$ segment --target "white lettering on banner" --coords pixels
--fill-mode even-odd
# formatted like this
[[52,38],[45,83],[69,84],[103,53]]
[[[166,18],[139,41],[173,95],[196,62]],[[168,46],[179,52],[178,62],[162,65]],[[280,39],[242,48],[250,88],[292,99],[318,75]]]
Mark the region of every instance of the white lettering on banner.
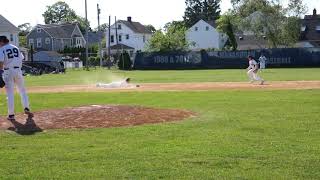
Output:
[[291,61],[291,57],[286,57],[282,58],[269,58],[266,63],[267,64],[289,64],[293,63]]
[[228,58],[246,58],[250,55],[254,57],[255,57],[256,53],[255,51],[237,51],[235,52],[231,51],[233,52],[221,51],[211,51],[213,52],[208,52],[208,56],[211,57]]
[[152,59],[154,59],[154,64],[200,64],[201,62],[201,55],[199,54],[195,54],[191,53],[186,55],[182,55],[164,56],[156,56]]

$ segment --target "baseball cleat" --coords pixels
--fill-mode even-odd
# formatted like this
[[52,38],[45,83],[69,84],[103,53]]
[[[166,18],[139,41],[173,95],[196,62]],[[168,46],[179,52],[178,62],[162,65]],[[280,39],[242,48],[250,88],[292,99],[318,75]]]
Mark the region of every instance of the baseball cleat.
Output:
[[27,116],[28,114],[28,118],[33,118],[34,117],[33,112],[32,114],[29,108],[25,108],[24,111]]
[[15,115],[9,115],[7,118],[7,120],[11,121],[15,121]]
[[260,85],[264,85],[265,81],[263,79],[260,84]]

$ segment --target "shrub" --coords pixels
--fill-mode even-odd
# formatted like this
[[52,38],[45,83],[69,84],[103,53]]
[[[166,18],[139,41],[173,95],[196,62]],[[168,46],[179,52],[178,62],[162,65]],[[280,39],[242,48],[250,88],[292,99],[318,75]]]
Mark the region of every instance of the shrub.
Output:
[[132,66],[132,62],[128,53],[129,52],[124,51],[126,52],[121,53],[119,57],[118,64],[119,69],[122,70],[131,70]]

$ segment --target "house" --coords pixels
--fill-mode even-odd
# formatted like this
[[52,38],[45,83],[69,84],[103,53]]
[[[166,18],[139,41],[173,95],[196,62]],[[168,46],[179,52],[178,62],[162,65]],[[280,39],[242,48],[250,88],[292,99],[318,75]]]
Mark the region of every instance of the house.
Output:
[[300,41],[298,46],[303,47],[320,47],[320,14],[317,14],[317,10],[315,8],[312,15],[307,15],[303,18],[305,19],[301,19],[301,30],[300,28],[301,33],[300,37]]
[[10,43],[18,47],[19,47],[19,39],[18,32],[19,34],[19,29],[4,17],[1,14],[0,16],[0,35],[2,36],[6,36],[10,41]]
[[89,47],[91,46],[98,45],[102,40],[105,36],[105,33],[101,32],[88,32],[88,43]]
[[260,49],[264,49],[268,48],[268,42],[266,36],[260,37],[262,38],[257,38],[256,36],[252,34],[243,33],[239,33],[235,36],[237,43],[237,50],[249,50]]
[[35,51],[58,51],[62,50],[66,47],[84,47],[86,42],[86,41],[77,23],[66,23],[64,24],[57,24],[39,25],[35,26],[31,32],[27,35],[27,42],[29,47],[33,47]]
[[52,62],[53,61],[58,62],[62,61],[62,57],[64,56],[55,51],[40,51],[36,53],[33,56],[34,61],[48,61]]
[[[126,50],[129,50],[130,55],[131,54],[137,51],[142,51],[144,50],[147,43],[152,36],[152,32],[145,26],[138,22],[134,22],[131,17],[128,17],[127,20],[119,20],[110,27],[110,43],[111,43],[110,47],[111,51],[115,51],[119,49],[119,47],[126,47]],[[106,33],[107,40],[106,46],[107,50],[109,48],[108,41],[109,34],[108,29]]]
[[217,31],[215,21],[209,21],[207,22],[203,20],[200,20],[190,28],[186,33],[186,38],[190,45],[190,49],[192,50],[211,49],[219,49],[223,48],[228,38],[226,35]]

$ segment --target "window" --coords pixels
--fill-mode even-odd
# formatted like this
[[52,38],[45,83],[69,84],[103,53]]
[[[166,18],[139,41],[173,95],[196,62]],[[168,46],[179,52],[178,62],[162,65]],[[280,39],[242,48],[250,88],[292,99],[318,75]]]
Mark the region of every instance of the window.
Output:
[[209,26],[206,26],[206,31],[209,31]]
[[34,39],[29,39],[29,46],[34,46]]
[[111,43],[114,43],[114,35],[111,35],[110,38]]
[[305,32],[306,30],[306,26],[301,26],[301,30],[300,28],[301,32]]
[[122,29],[122,25],[120,24],[118,24],[118,29],[121,30]]
[[119,42],[123,41],[122,40],[122,36],[120,34],[119,36]]
[[195,27],[195,31],[198,31],[198,27]]
[[10,34],[10,40],[11,42],[14,41],[13,34]]
[[41,28],[37,28],[37,33],[41,33]]
[[128,40],[129,40],[130,37],[128,33],[126,36],[127,41]]
[[37,48],[41,48],[42,46],[42,42],[41,38],[38,38],[37,41]]
[[146,40],[146,36],[144,34],[143,36],[143,42],[145,43]]
[[320,31],[320,25],[317,25],[316,27],[316,31]]
[[46,44],[50,44],[50,40],[51,42],[50,38],[46,38],[45,41]]

